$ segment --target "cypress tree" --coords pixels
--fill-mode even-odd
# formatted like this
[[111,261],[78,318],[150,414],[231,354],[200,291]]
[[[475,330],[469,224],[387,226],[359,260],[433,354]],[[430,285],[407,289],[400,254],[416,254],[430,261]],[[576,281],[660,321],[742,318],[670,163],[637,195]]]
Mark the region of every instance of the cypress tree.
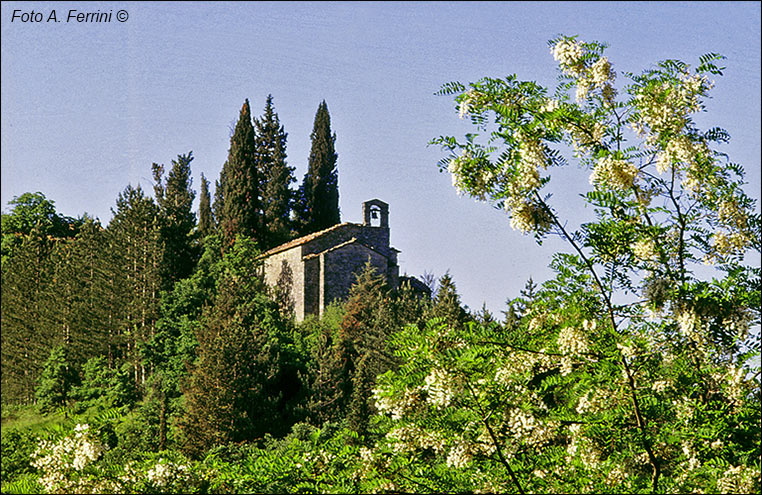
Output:
[[213,233],[214,227],[214,220],[211,207],[209,187],[209,182],[202,172],[201,177],[201,185],[199,209],[199,220],[197,230],[201,239]]
[[330,227],[340,222],[337,161],[337,155],[334,148],[336,135],[331,133],[330,126],[330,117],[327,105],[324,100],[319,106],[317,110],[311,135],[312,144],[307,172],[299,191],[299,198],[298,215],[301,226],[301,234],[304,235]]
[[162,184],[165,166],[154,163],[152,167],[155,184],[154,188],[156,199],[159,209],[161,238],[164,245],[164,255],[161,270],[164,289],[170,289],[176,281],[185,278],[191,274],[198,255],[198,250],[193,239],[193,230],[196,224],[196,216],[191,209],[195,194],[191,187],[192,183],[190,163],[193,159],[192,151],[185,155],[178,155],[177,160],[172,160],[172,167],[167,176],[166,183]]
[[215,186],[214,201],[212,207],[212,215],[214,222],[214,227],[215,231],[219,232],[220,225],[222,216],[222,212],[224,201],[223,188],[225,167],[223,167],[221,171],[219,180],[215,180]]
[[291,183],[296,181],[293,175],[294,168],[287,165],[286,160],[286,146],[287,134],[279,121],[278,115],[274,112],[272,95],[268,95],[263,116],[255,121],[257,140],[257,151],[258,167],[262,180],[262,187],[261,192],[262,200],[263,226],[261,247],[265,250],[287,241],[291,232],[291,221],[290,217],[292,198],[293,193],[289,187]]
[[252,238],[259,243],[261,229],[260,178],[257,170],[256,155],[256,139],[248,99],[246,99],[240,112],[239,118],[232,135],[228,158],[222,170],[219,185],[222,189],[220,194],[221,202],[219,221],[219,226],[224,242],[224,246],[230,247],[238,234]]

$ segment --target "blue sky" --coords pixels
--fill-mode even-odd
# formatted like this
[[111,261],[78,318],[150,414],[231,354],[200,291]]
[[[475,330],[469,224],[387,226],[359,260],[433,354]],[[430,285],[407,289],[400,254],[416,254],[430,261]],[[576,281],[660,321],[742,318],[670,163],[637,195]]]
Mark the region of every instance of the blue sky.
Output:
[[[361,222],[361,202],[377,197],[389,203],[392,244],[400,250],[401,271],[415,276],[427,271],[439,276],[449,269],[466,304],[477,310],[485,302],[494,313],[504,309],[504,299],[516,296],[530,275],[538,282],[550,276],[547,265],[553,252],[564,246],[552,238],[538,247],[532,239],[510,229],[507,214],[455,193],[448,175],[439,173],[436,164],[443,152],[427,142],[438,135],[463,135],[470,127],[459,119],[451,98],[433,95],[444,82],[511,75],[553,86],[557,72],[546,41],[559,34],[577,34],[582,39],[608,42],[607,53],[616,71],[638,72],[664,58],[678,58],[694,65],[702,53],[719,52],[727,56],[725,77],[718,78],[707,113],[696,119],[702,127],[723,126],[734,138],[722,150],[747,169],[750,195],[760,199],[760,2],[680,2],[298,3],[2,2],[1,182],[3,211],[12,198],[27,191],[42,191],[65,215],[78,216],[86,212],[108,223],[117,194],[130,182],[152,192],[150,163],[168,163],[179,154],[193,150],[194,187],[198,188],[202,172],[214,182],[227,156],[230,135],[243,100],[249,97],[254,115],[260,115],[269,93],[288,136],[288,161],[300,182],[306,170],[310,133],[317,104],[326,99],[336,135],[342,220]],[[592,213],[582,209],[575,186],[586,187],[588,174],[571,165],[551,187],[556,207],[578,222]],[[67,10],[113,12],[111,23],[66,23]],[[57,13],[58,23],[11,23],[14,10]],[[130,14],[126,23],[114,19],[121,8]]]

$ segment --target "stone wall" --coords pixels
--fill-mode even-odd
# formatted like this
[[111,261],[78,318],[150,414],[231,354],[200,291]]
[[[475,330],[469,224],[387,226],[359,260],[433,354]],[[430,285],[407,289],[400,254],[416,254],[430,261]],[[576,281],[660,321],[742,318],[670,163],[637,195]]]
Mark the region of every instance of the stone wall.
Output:
[[282,278],[284,273],[290,270],[291,280],[291,289],[294,312],[297,321],[301,321],[309,314],[320,315],[328,304],[334,300],[346,298],[356,279],[354,275],[361,270],[369,259],[378,272],[385,276],[390,287],[396,288],[398,280],[397,252],[389,247],[389,228],[347,223],[343,223],[315,238],[268,256],[263,262],[264,282],[271,287],[275,287]]
[[292,298],[294,305],[294,310],[297,320],[302,321],[305,315],[305,300],[304,296],[305,292],[305,268],[302,262],[301,245],[291,249],[277,253],[269,257],[264,260],[264,282],[270,287],[275,287],[281,277],[283,270],[283,263],[286,262],[291,271],[291,288]]
[[348,296],[351,286],[356,282],[356,278],[363,269],[368,261],[375,267],[378,274],[386,276],[387,268],[387,259],[380,254],[358,243],[354,242],[336,249],[330,250],[320,255],[321,263],[321,285],[322,289],[320,309],[321,315],[326,306],[336,300],[344,299]]

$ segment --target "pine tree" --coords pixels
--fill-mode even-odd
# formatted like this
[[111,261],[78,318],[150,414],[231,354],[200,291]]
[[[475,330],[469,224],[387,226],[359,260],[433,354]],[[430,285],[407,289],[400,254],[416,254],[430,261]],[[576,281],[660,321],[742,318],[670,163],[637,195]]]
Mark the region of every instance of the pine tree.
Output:
[[63,343],[56,329],[51,329],[46,317],[47,288],[53,277],[50,255],[54,242],[42,232],[40,224],[32,228],[29,234],[20,236],[21,242],[12,252],[2,269],[2,303],[0,307],[2,324],[0,352],[2,353],[2,372],[0,376],[2,380],[2,403],[19,403],[28,404],[33,402],[36,382],[52,347]]
[[368,263],[357,277],[357,281],[350,290],[349,297],[345,305],[345,314],[341,322],[333,347],[332,363],[329,367],[331,380],[329,391],[315,390],[332,409],[331,419],[347,418],[350,425],[360,433],[364,433],[367,427],[367,414],[374,409],[371,402],[370,392],[375,384],[375,377],[394,366],[395,362],[388,350],[386,343],[387,338],[396,327],[392,315],[392,309],[384,278]]
[[199,208],[199,219],[197,229],[199,235],[201,239],[213,233],[214,229],[214,220],[211,205],[209,187],[209,182],[202,172],[201,177],[201,186]]
[[330,117],[327,105],[324,100],[319,106],[315,117],[313,129],[311,134],[312,146],[309,158],[308,169],[298,193],[299,203],[297,210],[302,235],[318,231],[332,226],[340,222],[337,159],[335,148],[336,134],[331,134],[330,125]]
[[58,406],[65,405],[69,399],[72,388],[77,385],[79,377],[71,363],[67,352],[65,346],[56,346],[51,351],[48,359],[46,360],[35,395],[37,400],[37,404],[41,412],[46,413]]
[[218,219],[220,231],[223,237],[224,245],[228,247],[234,242],[237,235],[244,235],[259,242],[261,231],[260,177],[257,170],[256,155],[256,140],[248,98],[243,104],[238,121],[232,134],[228,158],[222,169],[219,183],[221,204]]
[[200,454],[213,445],[231,442],[249,441],[267,434],[282,435],[289,430],[293,421],[289,420],[292,400],[296,397],[301,386],[288,350],[293,344],[288,340],[285,322],[280,318],[277,305],[268,298],[264,285],[256,275],[257,268],[253,261],[258,253],[251,239],[239,239],[226,253],[219,268],[221,274],[213,304],[206,307],[196,334],[198,342],[197,358],[184,384],[185,408],[180,424],[183,432],[185,450],[194,455]]
[[434,317],[441,318],[449,325],[456,327],[460,327],[467,321],[468,317],[466,312],[463,308],[454,281],[448,272],[440,278],[437,293],[433,299],[433,303],[429,317]]
[[293,175],[294,168],[286,165],[286,146],[287,134],[279,121],[278,115],[274,112],[272,95],[268,95],[263,117],[255,121],[257,140],[257,154],[258,168],[262,181],[261,195],[263,215],[263,226],[261,248],[265,250],[287,241],[291,232],[291,221],[290,216],[293,192],[289,187],[291,183],[296,181]]
[[172,161],[172,167],[167,176],[166,183],[162,183],[165,166],[154,163],[152,167],[155,184],[154,188],[156,200],[159,210],[161,239],[164,244],[164,255],[161,271],[164,289],[170,289],[175,282],[190,275],[197,260],[199,252],[195,243],[193,232],[196,222],[196,216],[191,209],[195,194],[191,187],[192,183],[190,163],[193,159],[192,151],[185,155],[178,155],[177,159]]
[[128,186],[117,198],[114,214],[108,228],[110,246],[109,275],[114,284],[109,291],[112,297],[110,305],[111,353],[110,365],[114,367],[121,365],[121,360],[126,359],[132,364],[135,384],[141,387],[148,375],[138,351],[138,344],[145,342],[154,335],[158,313],[161,284],[160,268],[163,258],[159,219],[159,209],[151,198],[146,196],[140,187]]

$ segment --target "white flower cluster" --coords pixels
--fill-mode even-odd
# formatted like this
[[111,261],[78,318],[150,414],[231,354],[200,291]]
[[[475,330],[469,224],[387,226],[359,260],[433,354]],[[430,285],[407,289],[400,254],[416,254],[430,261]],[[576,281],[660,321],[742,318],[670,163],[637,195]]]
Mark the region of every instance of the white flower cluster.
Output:
[[154,467],[150,468],[147,472],[146,477],[155,487],[167,487],[174,483],[182,483],[189,478],[189,469],[187,465],[174,463],[160,458]]
[[428,401],[438,409],[444,408],[448,406],[452,398],[453,392],[451,387],[452,385],[450,378],[444,370],[434,367],[429,375],[425,379],[425,383],[421,390],[426,392]]
[[459,116],[462,120],[469,112],[473,104],[476,100],[476,96],[477,94],[475,90],[472,89],[467,92],[465,97],[461,102],[459,106]]
[[549,442],[555,435],[559,427],[559,423],[555,421],[550,421],[544,422],[539,420],[533,415],[519,408],[513,408],[507,414],[507,420],[506,424],[509,430],[518,441],[527,445],[534,446],[540,446]]
[[526,233],[534,231],[543,232],[547,231],[550,227],[551,220],[546,211],[539,205],[518,196],[509,197],[505,202],[505,209],[511,213],[510,225],[513,229]]
[[591,392],[581,397],[576,408],[576,412],[579,414],[596,413],[602,411],[606,408],[606,401],[607,397],[603,394],[601,390],[596,390],[595,392]]
[[591,66],[590,75],[592,81],[596,86],[601,87],[608,82],[615,78],[615,72],[614,72],[611,64],[606,57],[602,57]]
[[652,386],[652,390],[658,393],[662,393],[666,390],[671,387],[672,383],[671,381],[667,380],[657,380],[653,382]]
[[[538,140],[527,138],[521,140],[520,151],[519,151],[522,161],[520,168],[522,172],[534,176],[538,176],[538,168],[547,168],[547,159],[543,148]],[[525,185],[526,189],[535,189],[539,187],[539,176],[536,181]]]
[[[448,164],[448,171],[451,175],[452,186],[456,189],[457,193],[461,195],[468,193],[480,200],[485,201],[495,179],[494,173],[484,167],[472,168],[467,172],[464,167],[464,163],[472,159],[468,151],[464,151],[462,155],[457,157],[452,158]],[[466,180],[466,173],[470,175],[468,183]]]
[[560,352],[565,355],[561,359],[561,373],[564,377],[573,371],[573,363],[572,356],[577,356],[587,351],[588,345],[586,337],[578,328],[572,326],[568,326],[561,329],[558,336],[557,342]]
[[618,486],[622,484],[629,475],[621,466],[616,466],[607,474],[606,481],[610,486]]
[[531,332],[535,332],[541,329],[545,324],[554,325],[558,325],[562,323],[563,319],[562,315],[555,313],[546,313],[545,312],[534,315],[530,321],[528,329]]
[[696,453],[692,445],[686,441],[682,441],[682,449],[683,453],[688,459],[686,467],[687,471],[692,471],[698,469],[701,465],[700,460],[696,457]]
[[446,459],[447,466],[453,468],[464,468],[471,462],[472,458],[472,453],[471,453],[468,445],[464,442],[458,440],[450,450]]
[[699,344],[704,344],[706,339],[703,333],[703,324],[700,317],[693,309],[684,309],[676,318],[679,325],[680,332],[686,337]]
[[[701,107],[701,99],[713,85],[705,76],[693,75],[685,72],[678,81],[669,82],[665,81],[661,85],[643,88],[635,97],[635,104],[639,111],[639,118],[635,127],[641,135],[648,133],[647,128],[653,134],[661,134],[667,132],[673,135],[679,135],[686,125],[688,114],[699,111]],[[647,141],[653,144],[653,138]]]
[[639,239],[633,246],[633,254],[639,259],[647,261],[651,261],[657,258],[656,246],[652,239]]
[[546,113],[550,113],[553,112],[559,108],[560,108],[560,103],[558,100],[552,99],[547,99],[544,104],[540,109],[540,112]]
[[376,388],[373,393],[373,396],[376,408],[381,414],[389,414],[395,420],[399,420],[422,405],[420,390],[418,388],[414,389],[406,388],[400,397],[395,397],[388,394],[388,391],[381,388]]
[[581,435],[581,424],[574,424],[569,427],[569,435],[571,440],[567,446],[567,462],[570,462],[573,457],[578,456],[586,468],[591,469],[596,469],[600,462],[600,453],[590,440]]
[[459,195],[462,195],[465,189],[461,175],[462,171],[461,157],[456,157],[451,160],[448,165],[448,170],[451,174],[452,186],[455,187]]
[[724,225],[737,231],[744,231],[748,229],[748,222],[749,220],[747,212],[741,208],[736,200],[723,200],[718,207],[718,218]]
[[394,451],[399,453],[425,449],[431,449],[438,453],[443,452],[446,443],[444,438],[436,432],[424,430],[415,425],[402,425],[392,429],[386,434],[386,438],[393,444]]
[[745,233],[741,232],[726,233],[722,231],[714,232],[713,239],[713,252],[711,252],[707,260],[711,261],[720,256],[725,256],[735,254],[741,255],[750,245],[750,239]]
[[754,493],[759,491],[760,470],[755,468],[751,468],[742,465],[732,467],[726,470],[725,474],[717,481],[717,489],[718,493],[724,493],[728,494],[735,493]]
[[726,389],[728,397],[732,402],[738,404],[743,397],[745,386],[745,370],[741,367],[731,367],[725,375],[726,385]]
[[733,314],[723,319],[722,324],[730,334],[737,336],[738,340],[741,341],[745,340],[748,336],[749,326],[751,316],[748,311],[738,311]]
[[601,145],[605,136],[606,126],[602,123],[597,121],[595,122],[583,122],[575,125],[569,124],[564,128],[568,135],[568,140],[573,146],[576,154],[580,157],[585,156],[590,154],[593,145]]
[[574,40],[566,39],[562,39],[552,46],[550,51],[554,58],[561,66],[565,73],[576,74],[583,68],[581,60],[584,54],[584,50],[581,44]]
[[708,263],[713,263],[715,259],[730,255],[742,255],[745,251],[752,243],[752,237],[750,234],[748,213],[738,205],[737,201],[733,200],[725,200],[720,203],[717,211],[719,220],[725,229],[714,233],[712,249],[705,260]]
[[630,345],[624,345],[620,343],[616,344],[617,349],[619,349],[626,359],[631,360],[635,358],[637,354],[634,346]]
[[672,400],[671,403],[675,409],[676,415],[680,421],[686,422],[690,420],[693,416],[696,409],[696,405],[691,399],[683,398],[679,400]]
[[68,474],[72,471],[80,471],[91,462],[97,460],[105,449],[103,445],[89,430],[89,424],[77,424],[74,430],[74,435],[66,437],[57,442],[47,441],[42,440],[33,455],[32,465],[41,471],[42,475],[39,479],[40,484],[49,492],[66,492],[72,490],[72,485],[69,485]]
[[584,353],[588,350],[588,343],[585,335],[579,328],[572,326],[565,326],[559,333],[557,341],[559,350],[562,354],[577,355]]
[[574,40],[563,39],[551,47],[551,52],[564,73],[577,79],[576,98],[578,102],[585,100],[592,89],[599,89],[604,99],[610,103],[612,102],[616,93],[612,83],[616,75],[609,60],[605,57],[600,57],[588,67],[587,63],[584,59],[585,51],[582,44]]
[[631,163],[625,160],[619,160],[610,155],[607,155],[599,159],[590,177],[590,184],[601,184],[611,188],[623,190],[632,187],[634,183],[639,171],[637,167]]

